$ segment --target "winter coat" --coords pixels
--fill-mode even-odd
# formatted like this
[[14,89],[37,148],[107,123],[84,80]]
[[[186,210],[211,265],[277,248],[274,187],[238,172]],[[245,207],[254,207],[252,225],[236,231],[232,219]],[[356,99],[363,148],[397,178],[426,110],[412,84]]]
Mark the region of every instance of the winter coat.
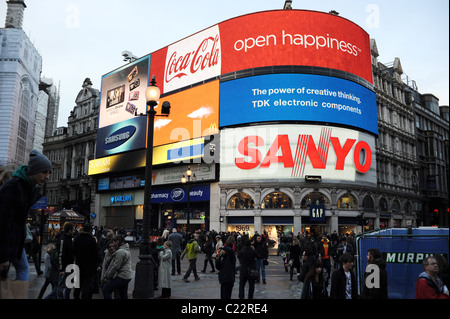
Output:
[[78,236],[74,239],[73,246],[74,251],[75,263],[79,266],[80,270],[80,277],[83,282],[83,279],[88,278],[97,272],[98,255],[97,244],[93,236],[89,233],[85,232],[80,232]]
[[159,259],[160,263],[158,269],[158,284],[159,288],[172,288],[172,281],[171,277],[172,267],[172,253],[170,249],[171,248],[166,248],[159,252]]
[[172,252],[172,255],[175,256],[175,253],[180,252],[180,254],[182,250],[181,248],[183,240],[183,236],[180,234],[176,232],[173,233],[168,236],[168,240],[172,242],[172,246],[170,248]]
[[220,254],[220,257],[216,258],[215,264],[217,269],[220,270],[218,277],[220,284],[233,283],[235,282],[235,277],[236,259],[235,254],[232,248],[227,246],[223,247],[223,251],[225,251],[225,254]]
[[425,272],[422,272],[419,276],[417,280],[416,287],[415,299],[449,299],[448,295],[443,293],[444,286],[441,279],[438,277],[436,282]]
[[73,240],[72,236],[65,232],[63,232],[61,236],[59,238],[56,243],[58,258],[59,263],[58,263],[60,271],[65,271],[66,267],[74,263],[75,259],[73,245]]
[[183,259],[185,254],[187,253],[188,255],[188,260],[190,260],[194,259],[198,257],[198,253],[201,252],[201,249],[198,243],[195,239],[191,239],[185,248],[181,255],[181,259]]
[[205,241],[202,246],[202,250],[205,254],[205,257],[208,258],[212,256],[215,251],[212,241]]
[[59,272],[57,259],[55,250],[54,250],[49,253],[49,252],[46,253],[44,257],[44,267],[45,265],[44,272],[44,277],[50,281],[51,282],[57,282],[59,278]]
[[240,274],[246,276],[248,275],[250,269],[256,269],[256,261],[259,257],[259,256],[254,248],[250,246],[246,246],[238,253],[238,258],[240,262]]
[[113,257],[111,269],[107,272],[105,277],[110,280],[116,277],[116,276],[127,280],[132,278],[131,260],[131,256],[128,243],[118,246],[118,249],[114,252]]
[[361,299],[387,299],[388,297],[387,279],[386,262],[382,260],[377,260],[372,264],[378,266],[379,272],[380,288],[368,288],[365,283],[367,277],[371,275],[371,271],[366,269],[362,286]]
[[13,178],[6,182],[0,189],[0,264],[16,258],[20,259],[24,248],[25,238],[25,226],[31,206],[37,202],[42,197],[37,186],[32,184],[27,175],[27,166],[22,166],[13,173]]
[[108,250],[107,248],[104,252],[104,259],[103,259],[101,275],[100,280],[101,282],[105,282],[109,280],[106,278],[106,274],[111,271],[113,265],[112,261],[114,257],[113,256]]
[[[332,273],[331,282],[331,286],[330,299],[346,299],[346,277],[344,269],[341,267]],[[351,279],[351,286],[352,294],[351,292],[352,299],[359,299],[359,295],[357,293],[357,287],[356,278],[353,272],[354,271],[350,271]]]
[[255,240],[254,246],[256,251],[258,255],[258,259],[267,259],[268,257],[268,247],[266,243],[261,240],[260,242],[259,242]]

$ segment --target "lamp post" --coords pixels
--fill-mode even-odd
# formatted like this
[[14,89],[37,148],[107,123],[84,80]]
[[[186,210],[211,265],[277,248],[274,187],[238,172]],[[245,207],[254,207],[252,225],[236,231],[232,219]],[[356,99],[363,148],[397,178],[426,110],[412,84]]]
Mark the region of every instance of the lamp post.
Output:
[[136,265],[135,284],[133,294],[133,298],[144,299],[148,299],[154,297],[154,283],[153,270],[155,266],[152,261],[150,253],[150,238],[151,216],[152,211],[151,202],[152,163],[153,151],[153,143],[154,121],[154,116],[168,116],[170,112],[170,103],[166,101],[162,105],[161,115],[156,115],[154,107],[158,105],[158,101],[160,96],[160,90],[156,85],[155,76],[153,75],[150,85],[146,90],[145,95],[147,103],[147,110],[146,114],[134,114],[137,116],[147,116],[148,120],[147,135],[146,165],[145,172],[145,181],[144,198],[143,217],[142,240],[139,256],[139,260]]
[[[191,176],[194,180],[195,176],[195,174],[193,174],[189,167],[185,174],[182,178],[181,181],[183,184],[187,183],[187,196],[188,194],[187,201],[187,227],[186,231],[188,232],[190,227],[190,186]],[[186,177],[187,175],[187,179]]]

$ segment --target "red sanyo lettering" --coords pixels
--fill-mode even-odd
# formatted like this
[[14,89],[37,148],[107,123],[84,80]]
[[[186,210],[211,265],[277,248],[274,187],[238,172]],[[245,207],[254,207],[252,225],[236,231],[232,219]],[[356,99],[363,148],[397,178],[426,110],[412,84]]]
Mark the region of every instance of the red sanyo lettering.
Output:
[[177,51],[172,53],[166,66],[165,77],[166,84],[175,78],[180,78],[187,75],[188,70],[192,74],[196,73],[199,70],[204,70],[205,68],[214,66],[218,64],[220,53],[220,48],[218,47],[219,39],[219,34],[214,37],[208,37],[202,40],[198,48],[191,52],[189,52],[183,55],[178,55]]
[[[353,148],[353,160],[357,170],[362,173],[366,173],[371,168],[372,152],[369,145],[363,141],[356,142],[356,139],[347,139],[342,146],[338,137],[330,137],[319,143],[319,147],[317,148],[311,135],[299,135],[295,157],[293,157],[288,135],[278,135],[263,158],[261,151],[257,148],[264,145],[264,139],[259,136],[249,136],[242,139],[238,146],[239,153],[250,158],[247,162],[243,157],[235,157],[235,164],[238,168],[247,170],[257,168],[268,168],[273,163],[283,163],[285,168],[293,168],[293,170],[298,171],[298,167],[304,166],[307,156],[315,169],[325,169],[327,164],[328,150],[330,143],[333,148],[336,155],[336,159],[335,170],[343,170],[346,158]],[[365,161],[361,164],[361,152],[365,151]],[[280,151],[281,155],[276,155]]]

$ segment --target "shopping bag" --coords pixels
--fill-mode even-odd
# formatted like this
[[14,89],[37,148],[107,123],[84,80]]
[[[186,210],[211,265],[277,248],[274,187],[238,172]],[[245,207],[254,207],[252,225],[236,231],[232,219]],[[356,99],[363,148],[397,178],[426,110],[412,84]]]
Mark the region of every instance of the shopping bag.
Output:
[[0,299],[28,299],[28,293],[29,283],[28,281],[24,281],[5,279],[7,280],[0,280]]

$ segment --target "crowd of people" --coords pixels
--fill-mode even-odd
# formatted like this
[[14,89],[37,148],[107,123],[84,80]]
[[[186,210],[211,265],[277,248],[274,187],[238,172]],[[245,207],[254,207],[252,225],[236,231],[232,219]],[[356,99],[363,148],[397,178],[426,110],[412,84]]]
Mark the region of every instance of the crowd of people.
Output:
[[[34,150],[30,154],[28,165],[22,165],[14,172],[13,177],[0,188],[0,284],[6,281],[11,266],[15,267],[15,283],[22,283],[15,297],[26,298],[28,291],[29,267],[28,259],[33,258],[38,276],[44,273],[45,281],[37,298],[43,298],[49,285],[53,288],[45,299],[70,298],[72,290],[74,299],[91,299],[95,293],[102,292],[105,299],[128,299],[128,287],[133,275],[130,248],[124,238],[127,234],[122,227],[111,229],[93,227],[87,222],[79,229],[67,221],[54,240],[45,246],[44,271],[40,269],[38,254],[42,249],[36,239],[39,229],[27,225],[29,210],[42,196],[39,192],[39,186],[44,186],[52,171],[51,162],[42,154]],[[203,272],[211,265],[211,272],[218,272],[221,299],[230,299],[237,275],[239,273],[239,298],[245,298],[245,287],[248,283],[248,299],[253,298],[256,283],[267,284],[265,267],[268,263],[268,245],[272,245],[266,233],[254,235],[208,231],[181,234],[175,229],[164,230],[158,240],[150,245],[154,266],[154,289],[161,289],[161,298],[171,298],[172,276],[181,275],[181,259],[187,256],[190,265],[181,280],[188,284],[191,273],[196,281],[200,280],[196,266],[199,253],[204,253]],[[284,254],[285,263],[291,270],[296,269],[297,279],[303,283],[302,299],[355,299],[359,298],[376,299],[387,299],[387,280],[386,265],[379,250],[375,248],[368,250],[367,258],[366,280],[370,279],[371,273],[368,269],[378,269],[377,284],[364,285],[359,297],[353,271],[354,249],[351,236],[340,236],[335,231],[332,235],[313,236],[306,234],[280,236],[277,255]],[[424,271],[418,277],[416,287],[416,299],[448,299],[448,268],[445,258],[436,255],[424,258],[422,263]],[[72,276],[77,270],[79,276]]]

